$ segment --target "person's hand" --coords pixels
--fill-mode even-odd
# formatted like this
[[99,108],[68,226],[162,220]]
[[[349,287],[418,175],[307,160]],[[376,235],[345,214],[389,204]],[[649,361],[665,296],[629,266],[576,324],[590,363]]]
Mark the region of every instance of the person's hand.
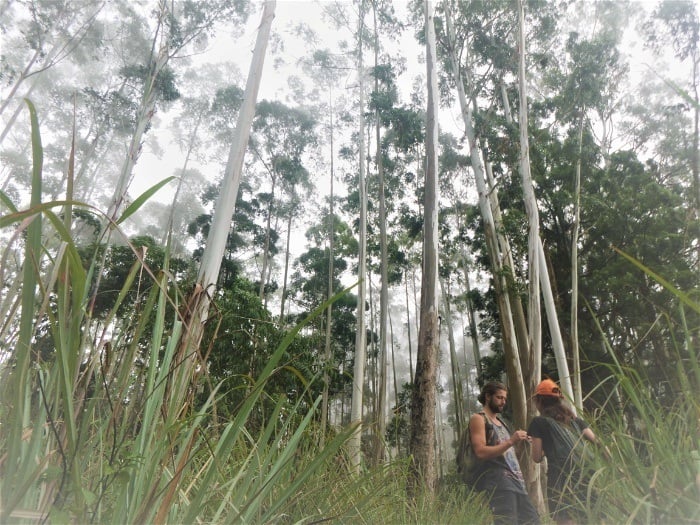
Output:
[[522,430],[516,430],[511,437],[511,443],[514,445],[522,441],[529,441],[530,439],[526,431]]

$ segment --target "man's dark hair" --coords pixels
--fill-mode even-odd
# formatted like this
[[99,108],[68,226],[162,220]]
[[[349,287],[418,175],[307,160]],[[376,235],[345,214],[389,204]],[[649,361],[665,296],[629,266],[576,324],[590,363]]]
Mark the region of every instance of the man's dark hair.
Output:
[[477,399],[483,406],[486,400],[486,396],[495,394],[499,390],[507,391],[507,387],[503,383],[495,381],[492,381],[487,383],[483,386],[482,390]]
[[563,423],[568,423],[575,418],[575,414],[566,404],[562,398],[542,395],[535,395],[538,405],[538,407],[543,415],[550,417]]

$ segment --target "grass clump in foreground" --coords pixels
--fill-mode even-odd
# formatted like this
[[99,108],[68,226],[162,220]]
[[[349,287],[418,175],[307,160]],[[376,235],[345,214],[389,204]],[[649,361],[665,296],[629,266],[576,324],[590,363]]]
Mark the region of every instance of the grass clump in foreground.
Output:
[[629,368],[618,368],[614,376],[616,383],[612,387],[613,394],[603,408],[604,416],[598,421],[596,432],[609,451],[609,455],[598,454],[589,492],[589,500],[581,503],[591,523],[624,523],[669,524],[700,523],[700,462],[696,459],[700,450],[700,364],[691,351],[692,358],[678,358],[677,376],[668,383],[676,400],[669,405],[660,404],[656,392],[642,373]]

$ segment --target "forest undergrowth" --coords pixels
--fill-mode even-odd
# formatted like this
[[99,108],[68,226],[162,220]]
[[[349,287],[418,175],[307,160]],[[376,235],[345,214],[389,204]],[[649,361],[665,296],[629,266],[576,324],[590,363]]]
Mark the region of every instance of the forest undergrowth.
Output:
[[[457,482],[450,464],[434,496],[406,497],[410,459],[394,460],[354,475],[343,448],[353,429],[344,427],[321,439],[316,428],[320,400],[267,395],[266,383],[283,368],[290,344],[304,323],[287,333],[263,371],[254,378],[240,378],[245,395],[230,420],[219,423],[214,416],[222,392],[216,384],[203,403],[196,400],[207,377],[200,348],[188,339],[187,296],[167,268],[154,274],[138,257],[104,317],[91,318],[89,307],[103,258],[97,249],[87,259],[71,237],[72,209],[94,210],[72,201],[41,203],[41,143],[36,115],[32,109],[34,166],[32,206],[20,211],[4,193],[0,228],[13,230],[12,241],[25,250],[21,295],[3,294],[1,309],[9,319],[19,311],[19,324],[2,322],[2,340],[13,343],[2,351],[2,393],[0,439],[1,523],[488,523],[491,519],[482,495],[473,494]],[[596,387],[607,393],[607,402],[588,417],[603,442],[591,459],[593,472],[588,501],[579,502],[592,523],[700,523],[700,366],[697,353],[698,327],[685,324],[685,311],[700,313],[700,305],[682,292],[669,287],[678,300],[678,310],[659,318],[658,322],[685,326],[686,340],[672,342],[675,375],[666,379],[674,402],[662,405],[647,386],[643,362],[611,365],[609,380]],[[118,235],[119,225],[158,189],[158,185],[139,197],[109,228]],[[120,311],[126,298],[135,288],[137,296],[129,316]],[[324,310],[323,304],[306,321]],[[307,385],[319,379],[307,376]]]

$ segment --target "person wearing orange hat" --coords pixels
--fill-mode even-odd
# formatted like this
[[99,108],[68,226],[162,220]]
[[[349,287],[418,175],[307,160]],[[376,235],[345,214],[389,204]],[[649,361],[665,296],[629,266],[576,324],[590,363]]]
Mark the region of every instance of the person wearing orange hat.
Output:
[[532,459],[538,463],[547,457],[547,496],[550,512],[558,525],[573,524],[585,520],[585,516],[577,508],[577,503],[587,498],[587,478],[582,467],[582,462],[589,451],[586,447],[586,442],[596,442],[596,436],[586,422],[577,416],[565,401],[561,390],[553,380],[545,379],[536,386],[534,399],[536,406],[541,415],[534,417],[528,428],[528,434],[532,439]]

